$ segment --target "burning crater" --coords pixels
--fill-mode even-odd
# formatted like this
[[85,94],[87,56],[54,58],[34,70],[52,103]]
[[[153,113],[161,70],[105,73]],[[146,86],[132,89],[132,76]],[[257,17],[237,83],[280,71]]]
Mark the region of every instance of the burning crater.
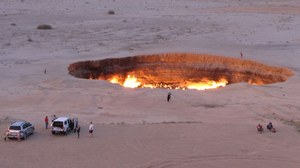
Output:
[[70,65],[68,69],[70,74],[78,78],[101,80],[106,80],[112,83],[117,83],[125,87],[138,88],[159,88],[182,89],[195,89],[202,90],[221,87],[234,83],[245,82],[256,85],[269,84],[279,82],[283,82],[293,75],[293,72],[285,68],[270,66],[253,61],[217,56],[199,54],[179,53],[168,53],[166,54],[149,55],[118,58],[113,58],[101,60],[77,62]]

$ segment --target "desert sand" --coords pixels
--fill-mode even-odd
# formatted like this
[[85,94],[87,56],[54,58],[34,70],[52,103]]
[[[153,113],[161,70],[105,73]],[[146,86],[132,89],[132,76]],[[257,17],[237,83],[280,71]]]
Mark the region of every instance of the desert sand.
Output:
[[[0,168],[51,168],[55,167],[74,168],[88,167],[115,168],[191,168],[198,167],[221,168],[227,167],[246,168],[260,167],[269,168],[300,168],[300,107],[299,103],[300,93],[299,85],[300,81],[300,2],[296,0],[226,0],[222,1],[210,0],[43,0],[1,0],[0,5],[0,108],[0,126],[1,136],[6,131],[9,123],[15,120],[28,120],[36,126],[36,133],[20,143],[14,140],[0,141]],[[106,81],[78,79],[68,74],[69,64],[79,61],[161,53],[182,52],[210,54],[239,58],[242,51],[244,58],[275,66],[286,67],[293,71],[295,75],[284,82],[258,86],[245,83],[232,84],[223,88],[203,91],[191,90],[171,90],[172,96],[170,103],[166,101],[168,89],[129,89]],[[43,120],[46,115],[50,116],[54,115],[78,117],[82,129],[80,139],[73,133],[66,136],[53,136],[50,131],[45,129]],[[261,135],[256,130],[256,126],[259,122],[265,127],[268,122],[272,122],[278,131],[274,133],[266,131]],[[88,125],[91,120],[95,125],[95,133],[93,137],[88,136]],[[36,29],[39,24],[49,24],[54,28],[50,30],[40,30]],[[108,10],[114,10],[116,14],[108,14]]]

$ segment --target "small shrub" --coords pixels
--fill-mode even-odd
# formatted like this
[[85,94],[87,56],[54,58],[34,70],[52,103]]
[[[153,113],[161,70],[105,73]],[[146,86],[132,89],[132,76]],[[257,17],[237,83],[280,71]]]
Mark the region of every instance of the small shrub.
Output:
[[29,36],[27,40],[29,42],[33,42],[33,41]]
[[38,26],[37,29],[47,30],[48,29],[53,29],[51,25],[46,24],[42,24]]
[[110,10],[109,9],[108,14],[113,15],[115,14],[114,10]]

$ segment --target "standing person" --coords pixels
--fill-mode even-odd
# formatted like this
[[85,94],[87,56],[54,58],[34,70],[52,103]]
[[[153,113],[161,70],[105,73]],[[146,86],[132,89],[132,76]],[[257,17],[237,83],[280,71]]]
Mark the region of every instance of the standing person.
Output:
[[56,115],[54,113],[52,120],[52,124],[56,118],[57,119]]
[[169,102],[171,98],[171,93],[169,92],[167,96],[167,101]]
[[79,140],[80,137],[80,126],[78,124],[77,129],[77,136]]
[[241,51],[240,54],[241,59],[243,59],[243,53]]
[[48,121],[48,116],[46,116],[44,120],[45,122],[45,128],[48,129],[49,119]]
[[5,132],[4,135],[4,141],[7,141],[7,134],[9,133]]
[[94,131],[93,123],[91,121],[89,127],[89,132],[92,137],[93,135],[93,129]]

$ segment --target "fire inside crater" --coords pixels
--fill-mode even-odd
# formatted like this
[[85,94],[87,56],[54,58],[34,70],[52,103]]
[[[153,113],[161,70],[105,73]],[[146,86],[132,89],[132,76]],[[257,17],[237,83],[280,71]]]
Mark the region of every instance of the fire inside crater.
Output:
[[181,89],[193,89],[202,90],[223,87],[229,84],[236,83],[245,82],[256,85],[269,84],[279,82],[283,82],[293,75],[293,72],[286,68],[271,66],[254,61],[227,57],[200,54],[182,53],[168,53],[164,54],[147,55],[117,58],[112,58],[100,60],[76,62],[70,65],[68,69],[70,74],[78,78],[101,80],[106,80],[110,82],[119,84],[125,87],[136,88],[158,88]]

